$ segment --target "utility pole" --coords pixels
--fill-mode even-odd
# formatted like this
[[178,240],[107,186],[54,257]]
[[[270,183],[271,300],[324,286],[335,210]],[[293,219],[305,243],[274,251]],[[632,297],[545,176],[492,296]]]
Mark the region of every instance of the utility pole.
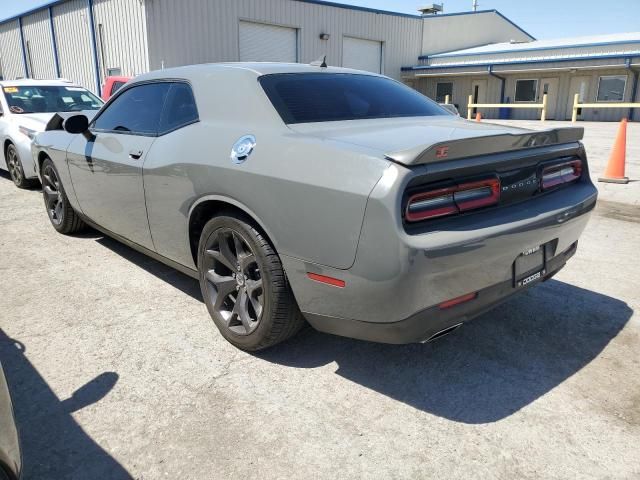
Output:
[[478,10],[478,0],[473,0],[472,9],[474,12]]

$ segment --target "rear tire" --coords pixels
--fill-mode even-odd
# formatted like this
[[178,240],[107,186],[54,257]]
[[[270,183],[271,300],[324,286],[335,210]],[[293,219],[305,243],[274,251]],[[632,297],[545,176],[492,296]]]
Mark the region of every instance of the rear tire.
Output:
[[43,163],[41,168],[42,176],[42,189],[45,206],[51,223],[55,230],[62,234],[71,234],[76,233],[82,230],[86,227],[85,223],[71,205],[65,192],[54,164],[48,157]]
[[296,334],[303,326],[305,322],[295,300],[279,257],[269,242],[253,222],[246,217],[231,212],[212,218],[204,227],[198,247],[198,263],[201,291],[211,317],[225,339],[238,348],[247,351],[256,351],[268,348],[286,340]]
[[22,164],[15,145],[9,144],[5,153],[6,164],[11,178],[15,185],[19,188],[24,189],[32,186],[36,184],[35,180],[26,178]]

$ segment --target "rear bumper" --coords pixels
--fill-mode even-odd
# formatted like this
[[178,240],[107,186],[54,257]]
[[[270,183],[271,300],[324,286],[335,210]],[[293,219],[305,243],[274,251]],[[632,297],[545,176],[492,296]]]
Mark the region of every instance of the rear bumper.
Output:
[[[283,256],[283,264],[302,312],[312,325],[319,330],[346,336],[388,343],[401,343],[423,341],[444,328],[470,319],[521,290],[514,287],[514,262],[522,252],[544,245],[548,248],[546,269],[543,279],[553,275],[566,263],[586,226],[597,199],[597,190],[586,175],[583,182],[527,202],[477,214],[445,227],[418,234],[407,234],[398,220],[399,205],[391,200],[385,191],[374,191],[367,206],[355,262],[349,270],[335,269]],[[306,276],[310,272],[340,279],[345,282],[345,288],[338,288],[312,281]],[[441,303],[475,292],[479,295],[474,301],[443,311],[438,308]]]
[[547,262],[547,273],[541,279],[531,283],[525,287],[516,288],[511,280],[497,284],[479,291],[476,298],[471,301],[445,309],[436,306],[428,308],[400,321],[388,323],[371,322],[352,320],[306,313],[305,317],[316,330],[331,334],[368,341],[392,344],[401,344],[423,342],[428,341],[441,332],[467,322],[488,311],[517,294],[540,282],[549,279],[562,269],[566,263],[575,253],[577,244],[573,244],[567,251],[563,252]]

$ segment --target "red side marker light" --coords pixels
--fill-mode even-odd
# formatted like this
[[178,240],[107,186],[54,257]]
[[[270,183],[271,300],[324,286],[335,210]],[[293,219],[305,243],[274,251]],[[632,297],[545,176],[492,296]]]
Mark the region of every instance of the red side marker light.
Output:
[[442,310],[451,308],[460,304],[468,302],[476,299],[478,295],[477,292],[475,292],[466,295],[449,300],[439,304],[439,308]]
[[331,277],[313,273],[309,272],[308,271],[307,275],[309,279],[336,287],[340,288],[344,288],[346,286],[346,282],[342,280]]

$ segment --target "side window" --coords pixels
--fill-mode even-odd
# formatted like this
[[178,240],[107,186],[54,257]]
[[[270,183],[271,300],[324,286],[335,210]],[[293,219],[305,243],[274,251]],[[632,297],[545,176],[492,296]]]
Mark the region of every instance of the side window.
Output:
[[515,102],[536,102],[538,80],[532,79],[528,79],[524,80],[516,80]]
[[166,133],[198,121],[198,111],[191,87],[185,83],[176,83],[172,83],[167,96],[167,99],[160,124],[159,133]]
[[92,128],[98,131],[118,132],[147,135],[157,135],[163,106],[171,84],[165,82],[140,85],[126,90],[111,103],[99,116],[93,123]]
[[444,103],[448,94],[449,97],[449,102],[452,103],[453,101],[453,82],[438,82],[436,88],[436,101],[439,103]]
[[112,85],[111,95],[117,92],[123,85],[124,87],[125,82],[118,81],[114,81]]

